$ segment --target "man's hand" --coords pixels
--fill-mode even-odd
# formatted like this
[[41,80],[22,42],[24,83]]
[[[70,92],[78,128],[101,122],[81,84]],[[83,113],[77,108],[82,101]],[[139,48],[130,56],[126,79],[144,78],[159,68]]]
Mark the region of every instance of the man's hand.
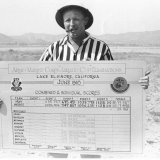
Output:
[[141,85],[143,89],[148,89],[149,83],[149,76],[148,75],[152,72],[149,71],[147,72],[146,72],[144,77],[140,78],[139,82]]

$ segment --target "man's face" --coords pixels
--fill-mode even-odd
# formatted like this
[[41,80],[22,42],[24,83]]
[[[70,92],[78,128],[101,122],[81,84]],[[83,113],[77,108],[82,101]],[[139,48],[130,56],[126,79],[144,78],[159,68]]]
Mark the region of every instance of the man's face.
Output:
[[81,12],[77,10],[69,10],[71,11],[66,11],[63,16],[64,24],[65,29],[68,34],[71,38],[77,38],[84,34],[85,32],[85,25],[87,24],[88,18],[85,18]]

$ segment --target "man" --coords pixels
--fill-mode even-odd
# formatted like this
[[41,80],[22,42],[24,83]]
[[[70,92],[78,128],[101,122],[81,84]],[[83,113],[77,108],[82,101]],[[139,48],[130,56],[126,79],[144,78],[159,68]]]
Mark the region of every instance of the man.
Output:
[[66,61],[70,60],[70,61],[74,60],[78,61],[87,60],[113,60],[110,50],[106,43],[93,37],[88,33],[85,30],[89,28],[92,25],[93,21],[93,17],[89,10],[86,9],[80,6],[74,5],[69,5],[64,7],[63,7],[57,11],[56,16],[56,20],[59,25],[64,29],[66,30],[67,34],[64,38],[56,42],[49,46],[49,47],[40,58],[41,61],[56,61],[54,60]]
[[[93,17],[90,11],[87,9],[81,6],[75,5],[68,5],[63,7],[58,10],[55,17],[57,22],[61,28],[62,27],[67,33],[67,35],[62,39],[50,45],[42,55],[40,59],[40,61],[77,61],[98,60],[113,60],[110,50],[106,43],[91,36],[86,30],[92,25],[93,21]],[[148,78],[149,71],[144,77],[140,78],[139,82],[141,83],[142,88],[147,89],[149,85],[149,76]]]

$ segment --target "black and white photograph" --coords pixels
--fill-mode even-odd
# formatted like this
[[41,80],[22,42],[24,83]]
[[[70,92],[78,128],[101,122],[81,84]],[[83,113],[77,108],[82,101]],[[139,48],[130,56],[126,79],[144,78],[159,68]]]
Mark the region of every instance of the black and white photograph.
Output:
[[132,160],[148,160],[153,159],[158,160],[160,156],[160,0],[0,0],[0,104],[0,159],[87,159]]

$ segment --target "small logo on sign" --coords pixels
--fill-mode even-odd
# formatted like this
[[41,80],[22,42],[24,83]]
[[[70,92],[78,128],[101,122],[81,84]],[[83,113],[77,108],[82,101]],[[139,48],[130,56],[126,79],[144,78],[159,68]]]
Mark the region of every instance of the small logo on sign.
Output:
[[112,85],[111,83],[111,87],[115,92],[120,93],[122,93],[126,91],[129,87],[129,84],[127,84],[127,80],[125,78],[121,77],[117,77],[114,81]]
[[19,78],[14,78],[12,83],[13,87],[12,85],[11,90],[16,91],[21,91],[22,89],[22,87],[20,87],[21,83],[19,80]]

